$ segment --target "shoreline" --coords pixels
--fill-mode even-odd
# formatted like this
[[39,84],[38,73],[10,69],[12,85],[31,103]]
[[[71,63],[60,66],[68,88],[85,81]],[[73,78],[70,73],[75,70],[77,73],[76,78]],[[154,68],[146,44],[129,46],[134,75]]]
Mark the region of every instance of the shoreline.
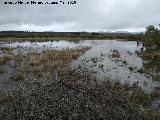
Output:
[[74,40],[72,41],[85,40],[110,40],[125,41],[136,41],[138,40],[124,39],[116,38],[118,39],[114,38],[116,39],[110,38],[65,38],[56,37],[52,38],[0,38],[0,42],[9,42],[20,41],[18,42],[28,41],[33,42],[31,41],[36,42],[40,41],[38,42],[48,41],[59,41],[64,40],[70,41]]

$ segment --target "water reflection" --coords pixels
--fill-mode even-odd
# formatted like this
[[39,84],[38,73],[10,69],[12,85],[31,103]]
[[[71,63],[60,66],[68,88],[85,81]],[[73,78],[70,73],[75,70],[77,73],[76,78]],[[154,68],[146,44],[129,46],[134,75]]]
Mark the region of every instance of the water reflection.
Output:
[[[6,47],[13,48],[13,54],[17,54],[22,53],[20,54],[35,53],[41,53],[46,50],[56,49],[58,50],[74,48],[85,46],[91,46],[91,49],[89,50],[79,58],[76,60],[72,61],[71,66],[72,68],[76,68],[80,66],[81,66],[82,69],[86,69],[90,71],[99,79],[107,79],[119,81],[122,83],[132,85],[136,82],[137,83],[145,90],[147,91],[151,91],[155,90],[156,87],[160,86],[160,82],[152,80],[154,73],[155,73],[159,74],[160,68],[160,60],[159,56],[156,55],[160,53],[160,51],[151,51],[148,53],[145,48],[143,44],[144,43],[138,43],[135,41],[130,41],[108,40],[89,40],[69,41],[65,41],[60,41],[38,42],[21,42],[5,43],[1,43],[1,47]],[[0,55],[4,55],[3,51],[0,51]],[[0,76],[1,80],[4,77]],[[144,72],[144,70],[148,71],[149,72]],[[155,56],[152,56],[153,52]]]
[[105,41],[97,40],[99,41],[94,41],[94,46],[92,43],[92,49],[88,51],[85,55],[82,55],[79,59],[72,62],[72,67],[75,68],[79,66],[80,63],[82,67],[82,68],[87,69],[91,71],[100,79],[106,78],[107,79],[119,81],[122,83],[132,85],[137,82],[144,90],[148,91],[152,91],[156,88],[154,87],[160,86],[160,83],[152,80],[152,76],[151,76],[147,74],[138,72],[139,70],[145,66],[144,61],[141,57],[137,55],[137,52],[140,53],[146,50],[143,44],[144,43],[138,43],[134,41],[129,41],[125,42],[121,41]]

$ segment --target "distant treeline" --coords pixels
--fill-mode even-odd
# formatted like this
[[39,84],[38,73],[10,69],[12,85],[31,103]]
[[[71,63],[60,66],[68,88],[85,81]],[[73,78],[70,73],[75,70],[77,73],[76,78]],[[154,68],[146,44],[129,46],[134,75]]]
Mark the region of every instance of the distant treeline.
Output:
[[0,38],[60,38],[64,39],[66,38],[70,39],[68,38],[83,39],[117,39],[134,40],[143,40],[143,33],[131,34],[133,33],[104,33],[88,32],[36,32],[20,31],[1,31],[0,34]]

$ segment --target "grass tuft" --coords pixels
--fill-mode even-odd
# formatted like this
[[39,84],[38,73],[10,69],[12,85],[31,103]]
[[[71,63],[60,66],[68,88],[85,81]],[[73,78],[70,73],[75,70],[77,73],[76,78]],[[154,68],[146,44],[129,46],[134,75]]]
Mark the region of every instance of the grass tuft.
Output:
[[25,79],[24,75],[22,75],[22,74],[18,72],[16,73],[11,77],[9,78],[12,80],[17,81],[21,81]]

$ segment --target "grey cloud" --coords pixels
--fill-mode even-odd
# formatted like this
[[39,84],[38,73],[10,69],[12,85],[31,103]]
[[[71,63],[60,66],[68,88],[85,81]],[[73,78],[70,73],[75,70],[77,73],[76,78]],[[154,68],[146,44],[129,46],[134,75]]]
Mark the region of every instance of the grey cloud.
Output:
[[[160,16],[159,12],[160,10],[160,0],[77,0],[77,5],[61,5],[57,6],[47,5],[5,5],[1,4],[5,1],[10,1],[8,0],[1,0],[0,5],[0,30],[25,30],[44,31],[48,31],[46,30],[53,31],[97,31],[120,30],[141,31],[146,26],[150,24],[157,25],[159,24],[159,20]],[[54,1],[52,0],[45,0],[48,1]],[[17,0],[10,0],[15,1]],[[34,0],[39,1],[41,0]],[[20,0],[23,1],[25,0]],[[68,0],[63,0],[66,1]]]

